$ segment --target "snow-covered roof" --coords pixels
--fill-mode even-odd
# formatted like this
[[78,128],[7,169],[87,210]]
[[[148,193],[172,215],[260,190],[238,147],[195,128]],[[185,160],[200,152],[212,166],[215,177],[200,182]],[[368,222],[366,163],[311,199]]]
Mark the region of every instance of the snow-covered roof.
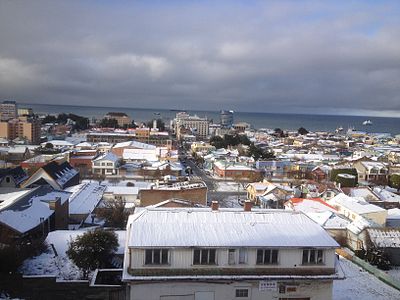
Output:
[[379,248],[400,248],[400,230],[398,229],[388,229],[370,228],[372,229],[367,229],[368,232],[371,240],[374,245]]
[[386,168],[385,164],[384,164],[380,162],[366,161],[362,161],[361,163],[365,168],[370,169],[375,168],[379,169]]
[[350,196],[353,197],[361,197],[365,199],[366,200],[379,200],[379,197],[372,192],[368,187],[362,187],[358,188],[351,188],[350,191]]
[[350,223],[350,222],[339,215],[333,212],[327,211],[323,212],[307,212],[306,215],[312,219],[314,221],[325,228],[326,229],[345,229]]
[[385,209],[369,203],[367,202],[362,198],[360,198],[350,197],[342,193],[340,193],[331,199],[327,201],[330,205],[338,205],[346,208],[360,215],[365,214],[385,211]]
[[387,219],[400,219],[400,209],[398,208],[394,208],[392,209],[388,209],[388,214]]
[[129,149],[129,148],[123,150],[123,154],[122,156],[124,160],[141,160],[152,161],[156,161],[158,160],[156,152],[154,149]]
[[28,189],[20,190],[21,189],[18,190],[13,192],[1,193],[0,196],[0,210],[1,210],[7,207],[15,202],[16,200],[30,192],[32,191]]
[[173,171],[182,171],[183,169],[183,167],[180,162],[173,162],[159,161],[155,161],[157,162],[153,162],[151,166],[147,166],[143,168],[149,170],[157,170],[155,169],[163,170],[167,168],[168,166]]
[[122,142],[115,144],[113,148],[117,148],[130,147],[140,149],[156,149],[156,146],[154,145],[144,143],[136,141],[125,141],[127,142]]
[[357,234],[361,233],[364,229],[369,228],[377,228],[381,227],[381,226],[372,221],[362,217],[358,217],[357,219],[347,226],[347,229],[355,234]]
[[103,153],[105,154],[101,155],[93,160],[94,162],[99,161],[105,160],[106,161],[111,161],[115,163],[116,162],[119,160],[118,155],[117,157],[114,153],[110,152],[107,152],[109,153]]
[[400,195],[396,194],[392,192],[386,188],[382,188],[376,187],[373,189],[374,193],[375,193],[379,196],[380,200],[385,201],[396,202],[400,202]]
[[55,211],[49,207],[49,202],[54,201],[59,197],[62,205],[68,199],[71,194],[67,192],[51,190],[53,189],[48,186],[41,186],[32,191],[4,209],[0,213],[0,222],[8,226],[21,233],[24,233],[38,226],[42,222],[50,217]]
[[44,147],[45,147],[46,144],[49,143],[57,147],[71,147],[75,145],[67,141],[63,140],[52,140],[50,141],[41,143],[41,146]]
[[95,182],[90,183],[86,182],[78,185],[67,188],[66,191],[73,192],[69,200],[69,214],[90,214],[96,207],[102,198],[104,191],[106,187]]
[[278,210],[254,210],[250,212],[245,212],[241,209],[221,209],[212,212],[210,208],[142,208],[136,210],[134,214],[130,216],[128,223],[130,234],[128,242],[128,247],[239,247],[307,247],[335,248],[339,245],[327,234],[323,228],[301,213]]
[[105,192],[106,193],[111,193],[115,195],[137,195],[139,190],[139,188],[138,187],[120,186],[107,186]]
[[220,169],[229,170],[227,171],[236,170],[253,170],[253,168],[246,165],[241,164],[241,163],[232,162],[220,161],[216,161],[214,165]]

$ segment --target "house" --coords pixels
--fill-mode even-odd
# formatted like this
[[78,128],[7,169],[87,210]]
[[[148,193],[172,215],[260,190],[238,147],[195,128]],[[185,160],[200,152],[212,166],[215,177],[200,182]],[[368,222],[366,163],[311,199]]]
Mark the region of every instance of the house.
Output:
[[65,190],[72,193],[69,199],[69,216],[70,222],[75,224],[84,223],[92,223],[90,218],[96,207],[97,207],[103,196],[106,186],[102,185],[97,182],[84,182],[84,183],[66,188]]
[[69,162],[71,166],[78,170],[82,176],[89,175],[87,174],[92,174],[92,160],[98,156],[98,150],[85,149],[83,150],[79,150],[70,152],[69,155]]
[[311,175],[314,180],[318,182],[327,181],[325,180],[329,179],[330,171],[331,168],[328,166],[321,165],[316,167],[311,171]]
[[49,141],[41,143],[41,147],[45,149],[48,145],[52,145],[53,146],[49,146],[53,149],[62,150],[68,150],[73,148],[75,146],[72,143],[64,140],[52,140],[50,141]]
[[169,199],[173,198],[177,198],[185,200],[195,204],[207,205],[207,194],[208,190],[207,185],[203,182],[198,182],[194,183],[188,182],[178,182],[171,185],[158,185],[152,186],[148,189],[140,189],[139,192],[140,206],[145,206],[154,205]]
[[124,157],[123,156],[124,151],[128,149],[145,150],[154,150],[150,152],[153,153],[155,149],[156,151],[156,146],[136,141],[129,141],[125,142],[122,142],[118,143],[113,146],[111,151],[120,158]]
[[220,209],[215,201],[212,208],[138,208],[128,221],[122,281],[126,283],[128,296],[130,300],[143,299],[151,300],[168,299],[192,299],[196,300],[231,299],[332,299],[333,280],[340,278],[335,268],[336,263],[335,250],[339,245],[317,224],[301,213],[287,211],[251,210],[250,202],[245,203],[245,209]]
[[107,185],[103,195],[103,200],[106,201],[112,201],[121,200],[130,206],[137,206],[141,203],[140,202],[138,198],[139,191],[139,187],[129,186],[117,186]]
[[69,209],[68,200],[70,193],[53,189],[53,188],[47,185],[38,187],[30,190],[25,191],[11,201],[4,201],[0,207],[0,244],[8,244],[17,241],[30,241],[38,239],[44,239],[48,232],[57,229],[67,229],[68,225],[68,213]]
[[39,169],[28,179],[20,187],[30,187],[47,184],[51,186],[55,189],[64,189],[70,186],[75,185],[79,183],[79,172],[72,167],[68,162],[58,163],[55,161],[51,161]]
[[28,178],[28,177],[24,170],[20,167],[16,167],[14,168],[0,169],[0,188],[5,187],[11,187],[15,188],[20,186],[20,184]]
[[263,171],[259,170],[247,165],[233,161],[229,162],[220,160],[214,163],[213,172],[220,177],[225,178],[227,177],[232,178],[253,179],[254,178],[262,179]]
[[174,176],[181,176],[183,173],[183,167],[180,162],[158,161],[156,161],[143,166],[141,172],[143,176],[148,176],[157,178],[161,176],[171,175]]
[[268,188],[260,195],[256,199],[256,203],[258,203],[261,208],[283,208],[285,202],[289,199],[294,196],[294,189],[287,185],[279,184],[275,184],[268,181]]
[[354,168],[356,168],[358,175],[358,177],[359,181],[363,181],[377,183],[382,183],[386,184],[388,180],[389,171],[387,166],[385,164],[381,162],[371,161],[359,161],[353,164]]
[[119,173],[119,169],[120,163],[119,159],[114,153],[110,152],[101,155],[94,159],[93,158],[92,165],[92,170],[94,175],[116,175]]
[[375,205],[369,203],[364,199],[360,197],[350,197],[342,193],[329,200],[327,203],[332,206],[340,212],[343,215],[353,221],[355,221],[361,217],[372,221],[382,226],[386,223],[387,210]]
[[6,147],[0,150],[4,150],[4,154],[2,154],[4,160],[11,162],[15,164],[18,164],[23,161],[29,158],[33,155],[33,147],[31,146],[24,145],[20,146]]
[[20,163],[20,165],[25,171],[32,172],[31,174],[38,169],[44,166],[50,162],[51,161],[56,161],[60,163],[64,162],[62,161],[67,161],[67,159],[60,155],[50,154],[40,154],[26,160]]
[[320,198],[293,198],[285,203],[285,209],[291,210],[304,213],[311,219],[323,227],[339,244],[344,245],[346,244],[346,239],[347,227],[351,222],[341,216],[335,208],[331,206],[322,199]]

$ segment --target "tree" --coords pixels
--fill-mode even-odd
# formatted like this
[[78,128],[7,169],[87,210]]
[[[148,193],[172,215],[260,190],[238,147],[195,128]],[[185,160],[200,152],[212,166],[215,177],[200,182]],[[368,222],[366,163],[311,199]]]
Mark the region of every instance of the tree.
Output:
[[274,155],[272,151],[268,149],[264,149],[257,146],[252,143],[251,143],[249,147],[248,154],[249,156],[254,158],[256,160],[263,159],[261,160],[266,160],[274,158]]
[[97,209],[96,214],[97,216],[106,220],[106,225],[114,228],[123,229],[126,227],[126,223],[130,212],[126,210],[125,207],[126,202],[121,199],[115,199],[117,200],[106,201],[103,207]]
[[301,135],[305,135],[309,133],[309,131],[302,127],[301,126],[298,130],[298,133]]
[[89,272],[101,267],[106,267],[109,263],[112,256],[118,249],[118,239],[116,234],[112,231],[106,231],[102,229],[98,229],[96,230],[92,230],[76,237],[76,239],[69,242],[69,246],[67,252],[66,252],[68,256],[82,272],[85,279],[88,278]]
[[114,128],[118,128],[119,127],[118,125],[118,121],[116,119],[112,118],[105,118],[103,119],[102,119],[99,125],[102,127]]
[[222,137],[218,136],[212,136],[210,140],[210,144],[216,148],[216,149],[225,148],[226,148],[226,144],[224,139]]
[[399,191],[400,191],[400,174],[392,174],[391,176],[390,174],[389,181],[389,185],[390,187],[395,188]]

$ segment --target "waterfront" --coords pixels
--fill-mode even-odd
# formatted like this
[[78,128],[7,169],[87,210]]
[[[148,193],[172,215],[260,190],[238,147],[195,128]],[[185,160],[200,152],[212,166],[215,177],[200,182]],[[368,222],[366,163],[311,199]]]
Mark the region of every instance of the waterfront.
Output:
[[[351,128],[372,133],[389,133],[393,135],[400,134],[400,118],[393,118],[358,116],[318,115],[271,113],[241,112],[234,112],[234,122],[245,122],[249,123],[255,128],[280,128],[286,130],[297,130],[300,126],[312,131],[334,131],[337,127],[342,127],[346,130]],[[175,117],[177,110],[160,109],[128,108],[95,107],[83,106],[53,105],[39,104],[21,103],[20,107],[31,107],[36,114],[46,114],[71,113],[91,118],[102,118],[107,112],[114,111],[121,111],[127,113],[131,118],[137,122],[143,122],[151,120],[155,118],[160,118],[167,123]],[[201,117],[207,117],[217,123],[219,123],[219,112],[215,111],[201,111],[185,110],[191,114],[196,114]],[[362,123],[366,120],[371,120],[373,126],[363,126]]]

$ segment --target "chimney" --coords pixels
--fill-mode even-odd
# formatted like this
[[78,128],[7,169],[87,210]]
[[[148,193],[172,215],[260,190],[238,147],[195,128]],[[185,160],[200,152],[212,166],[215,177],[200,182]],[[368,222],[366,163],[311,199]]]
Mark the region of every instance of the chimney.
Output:
[[219,202],[217,201],[212,201],[211,206],[212,211],[218,211],[219,207]]
[[246,200],[244,204],[244,211],[248,212],[251,211],[252,206],[252,202],[250,200]]

